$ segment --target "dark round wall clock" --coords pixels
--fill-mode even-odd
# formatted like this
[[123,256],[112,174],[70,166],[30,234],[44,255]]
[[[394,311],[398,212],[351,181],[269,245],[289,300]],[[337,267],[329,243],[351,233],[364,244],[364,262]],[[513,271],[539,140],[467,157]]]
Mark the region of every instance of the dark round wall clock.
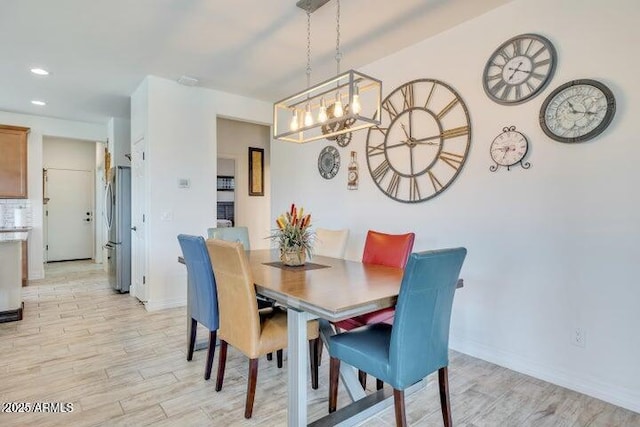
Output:
[[499,104],[508,105],[515,105],[525,102],[534,97],[542,91],[550,81],[554,73],[557,60],[556,52],[552,43],[544,37],[536,34],[521,34],[506,41],[495,50],[485,65],[483,76],[483,88],[488,97]]
[[340,167],[340,156],[338,151],[335,147],[331,146],[325,146],[321,151],[318,158],[318,169],[321,176],[326,179],[331,179],[335,177]]
[[590,79],[581,79],[567,82],[554,90],[546,99],[542,105],[539,115],[540,124],[545,134],[556,141],[568,143],[583,142],[596,137],[608,127],[614,117],[616,109],[616,104],[614,96],[611,90],[601,82]]

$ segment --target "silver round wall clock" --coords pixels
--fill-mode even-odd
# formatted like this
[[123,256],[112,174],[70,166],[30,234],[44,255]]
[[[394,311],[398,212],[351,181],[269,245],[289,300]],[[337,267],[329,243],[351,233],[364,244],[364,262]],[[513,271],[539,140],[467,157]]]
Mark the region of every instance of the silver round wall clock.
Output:
[[340,167],[340,156],[338,151],[335,147],[331,146],[325,146],[321,151],[318,158],[318,169],[321,176],[326,179],[331,179],[335,177]]
[[542,91],[550,81],[553,76],[555,70],[557,59],[556,51],[552,43],[544,37],[536,34],[522,34],[509,39],[497,48],[486,63],[483,74],[483,88],[488,97],[499,104],[508,105],[516,105],[530,100]]

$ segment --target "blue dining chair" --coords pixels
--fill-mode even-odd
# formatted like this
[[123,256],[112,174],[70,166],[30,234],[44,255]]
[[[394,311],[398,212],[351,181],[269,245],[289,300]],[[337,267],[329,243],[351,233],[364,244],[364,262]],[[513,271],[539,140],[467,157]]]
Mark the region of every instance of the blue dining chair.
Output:
[[441,407],[445,426],[452,426],[449,396],[448,373],[448,345],[450,320],[454,295],[460,271],[467,251],[464,247],[412,253],[405,269],[397,302],[393,324],[383,323],[372,324],[333,336],[329,338],[330,368],[329,413],[336,410],[340,360],[391,385],[394,390],[396,425],[406,427],[406,417],[404,401],[404,390],[437,370],[439,379]]
[[188,347],[187,360],[191,361],[193,356],[198,322],[209,330],[209,343],[204,378],[209,381],[211,374],[212,364],[214,357],[216,341],[216,334],[219,327],[219,316],[216,283],[208,251],[203,237],[180,234],[178,239],[186,266],[188,275],[188,310],[190,314],[191,327]]

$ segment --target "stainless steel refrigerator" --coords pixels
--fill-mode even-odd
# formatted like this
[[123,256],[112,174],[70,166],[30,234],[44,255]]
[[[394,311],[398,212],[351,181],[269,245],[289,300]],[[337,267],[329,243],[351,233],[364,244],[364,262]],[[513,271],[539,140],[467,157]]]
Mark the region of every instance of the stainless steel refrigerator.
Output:
[[110,286],[121,293],[129,292],[131,281],[131,169],[127,166],[118,166],[111,169],[110,178],[105,191],[105,200],[104,215],[109,238],[108,243],[104,246],[107,251],[108,274]]

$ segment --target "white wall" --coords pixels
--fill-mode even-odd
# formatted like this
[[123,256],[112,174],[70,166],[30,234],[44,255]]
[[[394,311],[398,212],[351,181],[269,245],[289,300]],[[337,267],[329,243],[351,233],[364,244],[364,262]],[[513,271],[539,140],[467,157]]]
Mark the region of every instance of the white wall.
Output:
[[95,159],[95,142],[55,137],[45,137],[43,139],[43,168],[68,169],[90,171],[94,171],[96,166]]
[[43,219],[42,186],[43,150],[42,144],[43,136],[47,136],[106,142],[107,132],[106,126],[101,124],[79,122],[5,112],[0,110],[0,123],[4,124],[29,127],[31,130],[28,137],[28,188],[30,205],[32,210],[32,230],[29,236],[29,280],[44,278],[43,253]]
[[[419,78],[437,78],[455,87],[466,103],[471,116],[472,140],[469,158],[457,180],[437,198],[415,205],[396,203],[376,188],[365,165],[365,132],[357,132],[348,148],[339,149],[344,166],[350,150],[357,150],[361,173],[359,191],[347,191],[345,166],[331,182],[321,178],[315,165],[324,142],[299,146],[274,141],[271,154],[272,219],[295,201],[314,215],[316,226],[351,229],[347,258],[359,259],[367,228],[393,232],[416,231],[415,250],[463,246],[469,250],[462,273],[466,286],[457,292],[452,321],[451,348],[577,390],[640,412],[640,308],[640,262],[640,193],[637,189],[640,146],[637,141],[640,92],[637,72],[640,61],[634,49],[640,42],[640,3],[634,0],[597,1],[571,0],[517,0],[464,24],[371,64],[361,70],[382,80],[385,95],[404,82]],[[481,76],[486,60],[501,43],[515,35],[531,32],[549,37],[558,51],[558,67],[551,83],[542,94],[522,105],[504,107],[493,102],[483,93]],[[610,127],[596,139],[582,144],[563,144],[546,138],[538,123],[538,112],[545,97],[560,84],[579,78],[601,79],[615,93],[618,110]],[[529,138],[531,169],[490,172],[489,145],[503,127],[514,125]],[[572,345],[569,340],[577,326],[587,332],[585,349]]]
[[[216,118],[220,116],[256,123],[269,124],[272,118],[271,104],[217,91],[182,86],[171,81],[149,75],[132,96],[132,143],[140,136],[144,136],[147,144],[147,228],[147,282],[149,286],[149,297],[146,307],[150,310],[186,304],[186,269],[176,261],[180,251],[176,236],[180,233],[205,235],[207,228],[215,224],[216,184],[216,161],[217,151]],[[189,189],[178,188],[178,178],[189,178],[191,184]]]
[[[235,223],[239,226],[247,226],[249,230],[250,244],[252,249],[262,249],[269,248],[270,242],[264,238],[269,236],[271,227],[270,212],[271,195],[270,190],[270,155],[271,127],[233,120],[219,119],[217,128],[218,150],[218,157],[235,159]],[[265,189],[264,196],[248,196],[248,147],[262,148],[265,150],[264,157],[264,181]],[[229,192],[218,192],[220,196]]]
[[130,166],[131,164],[130,159],[125,156],[131,154],[131,127],[130,120],[119,118],[111,118],[107,124],[108,134],[108,148],[111,155],[111,166]]

